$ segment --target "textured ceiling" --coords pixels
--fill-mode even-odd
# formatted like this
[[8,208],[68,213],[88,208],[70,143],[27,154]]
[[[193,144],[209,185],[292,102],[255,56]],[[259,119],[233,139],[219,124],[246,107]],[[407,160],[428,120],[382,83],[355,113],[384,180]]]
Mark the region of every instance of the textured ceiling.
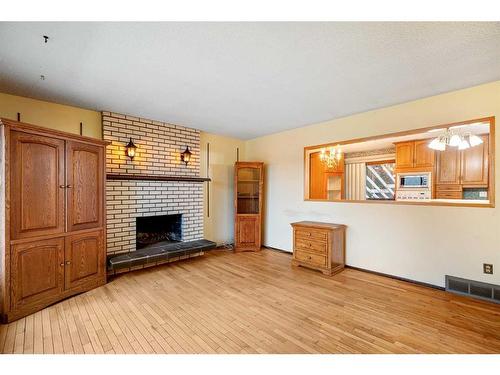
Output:
[[[500,23],[248,23],[20,23],[0,22],[0,91],[98,110],[110,110],[184,125],[215,133],[246,139],[453,90],[500,79]],[[41,35],[49,35],[49,41],[45,44]]]

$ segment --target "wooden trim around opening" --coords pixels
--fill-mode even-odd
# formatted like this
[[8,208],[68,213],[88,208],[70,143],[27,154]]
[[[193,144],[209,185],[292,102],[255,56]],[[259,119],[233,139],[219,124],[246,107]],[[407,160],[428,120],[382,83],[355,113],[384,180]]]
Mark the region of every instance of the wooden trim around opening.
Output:
[[[304,168],[304,201],[309,201],[339,203],[352,203],[383,204],[401,205],[430,206],[465,207],[490,208],[495,208],[495,116],[481,118],[452,123],[437,125],[410,130],[348,140],[304,147]],[[342,200],[312,199],[308,198],[308,185],[309,179],[306,173],[308,160],[307,156],[309,151],[328,147],[345,145],[387,138],[418,134],[434,129],[443,128],[448,128],[454,126],[472,124],[479,122],[489,122],[490,126],[489,137],[489,167],[488,171],[489,183],[488,193],[489,199],[489,203],[442,202],[428,201],[429,202],[408,201],[386,200]]]

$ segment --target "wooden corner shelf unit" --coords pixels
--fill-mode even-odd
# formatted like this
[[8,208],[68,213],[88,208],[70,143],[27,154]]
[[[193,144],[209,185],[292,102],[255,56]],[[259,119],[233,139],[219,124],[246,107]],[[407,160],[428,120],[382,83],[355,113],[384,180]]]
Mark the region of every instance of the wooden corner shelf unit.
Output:
[[235,244],[234,249],[236,252],[241,251],[259,251],[261,247],[261,233],[262,219],[263,197],[263,162],[236,162],[234,176],[234,197],[235,219]]
[[291,223],[293,230],[293,256],[292,265],[297,266],[302,266],[318,270],[322,272],[326,275],[332,275],[341,271],[345,266],[345,232],[346,226],[342,224],[338,224],[306,221]]
[[106,282],[105,154],[106,142],[9,120],[0,119],[0,177],[2,184],[0,191],[0,220],[2,235],[0,239],[0,318],[4,323],[16,320],[72,295],[92,289]]

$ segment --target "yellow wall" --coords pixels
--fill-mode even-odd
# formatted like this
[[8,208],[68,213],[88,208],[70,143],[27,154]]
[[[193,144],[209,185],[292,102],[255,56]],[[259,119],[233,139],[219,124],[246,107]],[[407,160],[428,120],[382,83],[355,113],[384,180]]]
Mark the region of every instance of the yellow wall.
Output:
[[207,143],[210,143],[210,158],[209,175],[212,179],[210,186],[210,215],[208,218],[207,195],[207,183],[204,184],[204,232],[205,238],[212,240],[220,244],[232,243],[234,239],[234,214],[233,187],[234,163],[236,162],[237,148],[239,148],[240,161],[244,158],[244,141],[202,132],[201,137],[201,175],[206,177],[207,153]]
[[95,138],[102,139],[102,124],[100,112],[38,100],[23,97],[0,93],[0,117],[17,120],[17,113],[21,113],[21,121],[23,122],[72,133],[79,134],[80,122],[83,122],[83,135]]
[[[347,264],[432,284],[443,286],[445,274],[500,284],[500,272],[490,275],[482,274],[483,263],[493,263],[500,269],[500,208],[441,207],[304,201],[304,171],[303,148],[307,146],[371,136],[491,116],[500,117],[500,80],[491,83],[313,125],[258,138],[245,142],[246,158],[262,160],[266,165],[266,203],[264,233],[264,245],[291,251],[292,247],[291,221],[311,220],[343,223],[347,225]],[[500,163],[495,163],[496,187],[500,186]],[[498,135],[495,142],[498,151]]]

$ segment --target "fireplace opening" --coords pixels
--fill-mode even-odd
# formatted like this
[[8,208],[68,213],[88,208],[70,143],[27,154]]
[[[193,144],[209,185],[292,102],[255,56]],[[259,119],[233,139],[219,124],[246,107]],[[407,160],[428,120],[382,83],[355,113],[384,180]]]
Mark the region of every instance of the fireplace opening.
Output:
[[136,217],[136,249],[155,246],[159,244],[161,245],[169,243],[178,242],[182,241],[182,214],[176,214],[172,215],[165,215],[142,217]]

